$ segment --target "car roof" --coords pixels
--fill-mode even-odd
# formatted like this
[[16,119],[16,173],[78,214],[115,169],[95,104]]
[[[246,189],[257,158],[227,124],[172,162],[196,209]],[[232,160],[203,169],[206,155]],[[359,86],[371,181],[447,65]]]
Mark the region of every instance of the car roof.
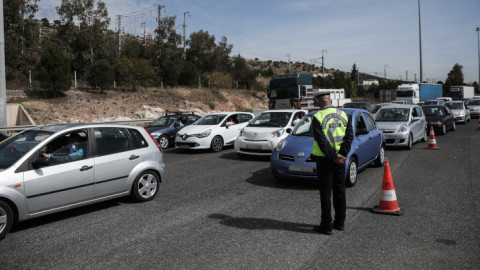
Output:
[[407,108],[418,107],[418,105],[412,104],[393,104],[391,105],[387,105],[381,108],[381,109],[396,108]]
[[68,124],[43,125],[33,128],[29,130],[39,130],[57,133],[58,132],[65,130],[76,128],[82,128],[103,127],[111,127],[136,128],[136,126],[128,125],[116,124],[94,123],[70,123]]
[[444,105],[434,104],[436,105],[433,104],[431,105],[424,105],[420,107],[424,108],[439,107],[446,107]]
[[[343,111],[348,115],[352,115],[356,112],[362,112],[369,113],[368,111],[364,109],[350,108],[338,108],[338,109]],[[316,114],[319,110],[315,111],[312,111],[308,113],[309,116],[312,115]]]
[[293,112],[291,113],[296,112],[304,112],[308,110],[300,109],[282,109],[278,110],[276,109],[274,110],[269,110],[263,111],[260,113],[271,112]]

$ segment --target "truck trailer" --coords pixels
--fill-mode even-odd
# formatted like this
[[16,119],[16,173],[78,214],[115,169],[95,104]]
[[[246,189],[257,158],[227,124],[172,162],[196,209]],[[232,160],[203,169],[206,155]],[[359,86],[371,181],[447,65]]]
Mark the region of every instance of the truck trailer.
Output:
[[474,87],[470,86],[451,86],[450,91],[450,97],[454,100],[460,100],[472,98],[474,97]]
[[396,101],[405,101],[409,104],[416,104],[421,101],[430,100],[434,100],[438,98],[438,97],[442,97],[443,90],[442,85],[438,84],[412,83],[414,84],[402,84],[397,87],[396,92]]

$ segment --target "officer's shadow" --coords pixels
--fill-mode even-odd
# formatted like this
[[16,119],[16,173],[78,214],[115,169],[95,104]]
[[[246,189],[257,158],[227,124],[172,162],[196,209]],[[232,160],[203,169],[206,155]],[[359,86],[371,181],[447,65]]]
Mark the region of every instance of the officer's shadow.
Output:
[[298,223],[280,221],[271,219],[255,218],[237,217],[233,217],[228,215],[220,214],[212,214],[207,217],[214,219],[219,219],[220,224],[232,227],[251,230],[282,230],[303,233],[319,234],[313,229],[315,225]]

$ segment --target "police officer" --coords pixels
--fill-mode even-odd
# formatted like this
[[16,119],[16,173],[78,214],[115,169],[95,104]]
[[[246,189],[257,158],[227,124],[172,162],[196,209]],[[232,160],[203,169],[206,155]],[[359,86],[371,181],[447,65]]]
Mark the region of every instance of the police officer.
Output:
[[[345,179],[345,168],[353,137],[353,133],[351,120],[344,112],[333,107],[330,97],[330,92],[320,92],[315,95],[315,100],[320,109],[313,117],[312,124],[314,143],[312,153],[316,161],[319,184],[321,204],[321,224],[314,229],[323,234],[332,235],[332,228],[343,231],[346,214]],[[331,204],[331,197],[333,191],[333,204],[335,212],[335,219],[332,225]]]

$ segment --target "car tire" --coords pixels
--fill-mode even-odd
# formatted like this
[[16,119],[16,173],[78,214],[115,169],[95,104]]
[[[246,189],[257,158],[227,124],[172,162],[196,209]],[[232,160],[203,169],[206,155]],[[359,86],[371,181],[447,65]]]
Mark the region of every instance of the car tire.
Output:
[[465,121],[469,123],[471,121],[471,117],[467,117],[469,118]]
[[132,191],[133,197],[137,200],[143,202],[148,201],[154,199],[158,192],[158,187],[160,182],[159,177],[154,171],[148,170],[141,173],[135,180],[133,184]]
[[413,138],[412,134],[409,134],[407,145],[407,149],[410,150],[412,149],[413,145]]
[[377,158],[374,162],[374,165],[378,167],[380,167],[384,165],[385,157],[385,149],[383,145],[382,145],[379,151],[378,157]]
[[162,149],[166,149],[170,146],[169,144],[169,140],[168,136],[164,135],[163,135],[159,137],[157,141],[158,141],[158,143],[161,147]]
[[217,136],[214,137],[211,142],[211,146],[210,147],[213,152],[220,152],[223,148],[223,139],[222,137],[217,135]]
[[452,126],[451,130],[454,131],[456,130],[456,125],[455,120],[452,124]]
[[355,185],[357,180],[358,169],[357,162],[355,157],[351,157],[349,162],[348,165],[347,170],[346,185],[347,187],[351,187]]
[[10,206],[5,202],[0,200],[0,240],[4,239],[6,235],[10,230],[13,224],[14,218],[13,212]]
[[422,139],[421,138],[421,142],[426,142],[428,139],[427,131],[425,128],[424,133],[424,135]]
[[447,132],[445,122],[442,126],[442,131],[441,129],[440,135],[445,135],[446,133]]

